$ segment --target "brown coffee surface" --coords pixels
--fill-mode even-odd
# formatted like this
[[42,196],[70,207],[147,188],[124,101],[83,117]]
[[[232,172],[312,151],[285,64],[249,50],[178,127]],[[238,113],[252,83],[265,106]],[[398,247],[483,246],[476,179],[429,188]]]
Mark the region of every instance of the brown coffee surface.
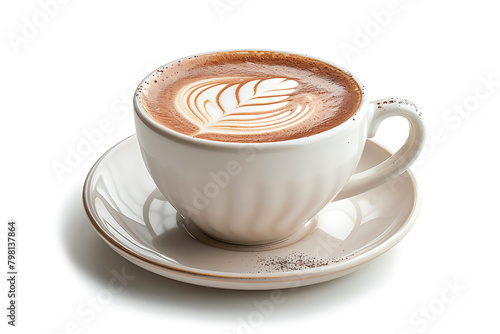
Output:
[[349,119],[359,107],[362,97],[362,90],[354,79],[348,74],[332,65],[302,56],[269,51],[228,51],[190,57],[158,69],[148,77],[138,91],[143,107],[154,121],[177,132],[193,137],[226,142],[275,142],[311,136],[335,127]]

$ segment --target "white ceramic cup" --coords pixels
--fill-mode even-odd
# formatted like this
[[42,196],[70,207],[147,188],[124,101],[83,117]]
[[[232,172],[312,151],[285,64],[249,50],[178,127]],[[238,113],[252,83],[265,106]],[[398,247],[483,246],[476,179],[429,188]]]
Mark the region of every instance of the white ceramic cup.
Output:
[[[176,132],[157,123],[150,117],[141,105],[139,88],[134,97],[135,119],[137,136],[145,164],[158,189],[183,217],[208,235],[223,242],[247,245],[272,243],[288,238],[296,232],[304,229],[308,222],[332,200],[353,196],[380,185],[401,174],[415,161],[423,146],[425,138],[425,130],[416,107],[405,99],[388,99],[368,102],[364,86],[354,77],[363,92],[362,100],[357,110],[350,119],[335,127],[312,136],[280,142],[248,143],[219,142],[195,138]],[[408,139],[399,151],[377,166],[360,173],[353,174],[362,154],[367,139],[374,136],[381,121],[391,116],[401,116],[409,120],[410,128]],[[345,72],[351,74],[339,66],[320,60]],[[143,85],[148,75],[139,86]]]

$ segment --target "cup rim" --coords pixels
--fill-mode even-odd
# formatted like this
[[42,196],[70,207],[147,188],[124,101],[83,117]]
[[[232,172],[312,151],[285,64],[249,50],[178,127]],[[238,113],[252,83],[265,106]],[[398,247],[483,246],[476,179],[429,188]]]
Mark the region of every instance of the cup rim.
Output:
[[[149,128],[164,137],[180,142],[191,145],[215,148],[232,148],[243,145],[256,145],[264,147],[280,147],[294,145],[299,145],[310,142],[322,140],[335,134],[344,131],[353,125],[355,118],[362,119],[366,110],[367,99],[366,88],[356,76],[342,66],[336,64],[318,57],[314,57],[301,53],[269,49],[231,49],[227,50],[210,51],[182,57],[167,63],[157,68],[148,74],[140,83],[135,90],[133,99],[134,111],[140,120]],[[279,141],[267,142],[231,142],[217,141],[193,137],[175,131],[153,120],[144,109],[140,100],[141,88],[145,83],[157,70],[183,60],[193,57],[213,54],[233,52],[246,52],[244,51],[259,52],[270,52],[300,56],[319,61],[331,66],[334,66],[353,78],[360,88],[362,96],[359,106],[349,119],[334,127],[318,133],[309,136]]]

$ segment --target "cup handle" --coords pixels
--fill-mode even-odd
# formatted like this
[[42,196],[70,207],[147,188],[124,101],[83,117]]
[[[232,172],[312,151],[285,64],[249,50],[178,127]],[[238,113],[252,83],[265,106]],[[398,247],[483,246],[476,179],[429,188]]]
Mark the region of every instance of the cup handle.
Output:
[[408,120],[410,126],[408,138],[404,144],[397,152],[387,159],[376,166],[362,172],[353,175],[334,200],[339,200],[354,196],[376,187],[400,175],[408,169],[412,163],[416,160],[424,145],[425,141],[425,128],[421,119],[421,114],[416,106],[408,100],[392,98],[394,99],[384,99],[371,102],[371,108],[373,108],[373,116],[371,122],[369,123],[367,137],[373,138],[381,122],[387,118],[395,116],[402,116]]

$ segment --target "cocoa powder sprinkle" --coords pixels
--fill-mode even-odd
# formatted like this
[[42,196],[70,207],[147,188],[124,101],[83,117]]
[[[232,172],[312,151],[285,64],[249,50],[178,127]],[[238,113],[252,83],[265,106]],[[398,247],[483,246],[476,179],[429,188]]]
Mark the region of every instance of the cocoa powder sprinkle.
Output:
[[257,262],[263,266],[266,272],[287,272],[307,269],[321,267],[334,263],[337,263],[346,260],[352,256],[352,254],[338,258],[337,257],[326,259],[314,257],[301,252],[293,252],[285,256],[269,256],[265,258],[259,258]]

